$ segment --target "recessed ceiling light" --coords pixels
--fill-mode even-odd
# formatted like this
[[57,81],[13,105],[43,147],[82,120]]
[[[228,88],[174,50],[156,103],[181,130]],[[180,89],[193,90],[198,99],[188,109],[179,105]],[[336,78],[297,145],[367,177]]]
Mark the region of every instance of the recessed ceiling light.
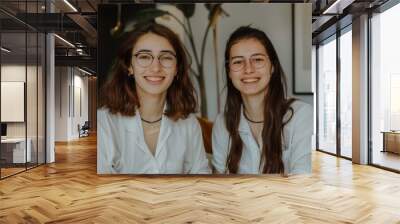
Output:
[[81,67],[77,67],[78,69],[79,70],[84,73],[90,76],[94,75],[93,74],[85,70],[80,68]]
[[356,0],[335,0],[330,6],[324,10],[322,14],[342,14],[344,9],[354,2]]
[[63,0],[65,4],[67,4],[74,12],[78,12],[78,10],[67,0]]
[[74,45],[65,39],[60,36],[56,34],[53,35],[56,37],[66,44],[73,48],[75,48],[75,45]]
[[4,47],[1,47],[1,49],[0,47],[1,51],[3,51],[7,53],[10,53],[12,51]]

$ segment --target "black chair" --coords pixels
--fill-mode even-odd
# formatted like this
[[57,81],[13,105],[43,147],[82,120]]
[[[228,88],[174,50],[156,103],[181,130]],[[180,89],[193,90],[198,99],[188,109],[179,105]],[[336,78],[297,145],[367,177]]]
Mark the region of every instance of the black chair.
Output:
[[89,121],[85,121],[84,126],[83,124],[80,128],[80,125],[78,125],[79,137],[79,138],[82,137],[87,137],[89,134],[90,125]]

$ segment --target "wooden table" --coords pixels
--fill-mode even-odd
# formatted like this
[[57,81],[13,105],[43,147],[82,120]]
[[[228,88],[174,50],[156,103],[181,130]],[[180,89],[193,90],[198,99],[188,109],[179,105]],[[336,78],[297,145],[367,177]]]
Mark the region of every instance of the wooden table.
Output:
[[382,152],[390,152],[398,154],[400,154],[400,131],[384,131],[380,133],[384,134],[383,135],[383,148]]

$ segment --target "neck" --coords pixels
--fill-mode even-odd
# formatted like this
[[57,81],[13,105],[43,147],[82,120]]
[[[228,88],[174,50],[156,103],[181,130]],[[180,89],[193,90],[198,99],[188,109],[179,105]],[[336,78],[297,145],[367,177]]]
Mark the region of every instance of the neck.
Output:
[[152,94],[142,93],[138,93],[141,91],[137,91],[140,104],[139,111],[141,118],[148,121],[154,121],[160,119],[163,113],[164,106],[166,98],[166,93],[154,95]]
[[259,94],[257,95],[246,96],[242,95],[242,96],[244,107],[244,112],[249,119],[253,121],[263,121],[264,119],[264,94]]

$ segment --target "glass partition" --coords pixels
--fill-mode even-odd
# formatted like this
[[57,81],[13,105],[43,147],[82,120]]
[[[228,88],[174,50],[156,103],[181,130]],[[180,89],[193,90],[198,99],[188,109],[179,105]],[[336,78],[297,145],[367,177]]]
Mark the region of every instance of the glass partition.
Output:
[[26,83],[27,73],[27,67],[26,63],[27,59],[26,36],[26,32],[12,32],[8,33],[2,33],[1,38],[2,51],[1,62],[1,123],[6,126],[6,133],[2,133],[1,147],[2,171],[1,169],[2,178],[22,171],[26,170],[26,162],[30,162],[31,154],[30,147],[30,141],[27,145],[26,134],[27,134],[26,115],[26,93],[27,87]]
[[[8,21],[7,23],[0,23],[0,42],[1,50],[0,65],[1,97],[0,101],[2,136],[0,148],[0,179],[12,175],[27,170],[45,162],[45,70],[44,68],[46,56],[45,47],[45,35],[35,28],[15,18],[24,18],[24,12],[33,13],[38,13],[42,12],[45,1],[20,1],[17,5],[18,11],[14,18],[13,13],[7,14],[0,11],[0,19],[4,19]],[[9,8],[15,8],[15,3],[9,2],[0,5]]]
[[318,145],[318,149],[324,151],[331,153],[336,154],[336,106],[336,58],[336,37],[333,36],[319,46],[318,51],[318,87],[319,91],[318,98]]

